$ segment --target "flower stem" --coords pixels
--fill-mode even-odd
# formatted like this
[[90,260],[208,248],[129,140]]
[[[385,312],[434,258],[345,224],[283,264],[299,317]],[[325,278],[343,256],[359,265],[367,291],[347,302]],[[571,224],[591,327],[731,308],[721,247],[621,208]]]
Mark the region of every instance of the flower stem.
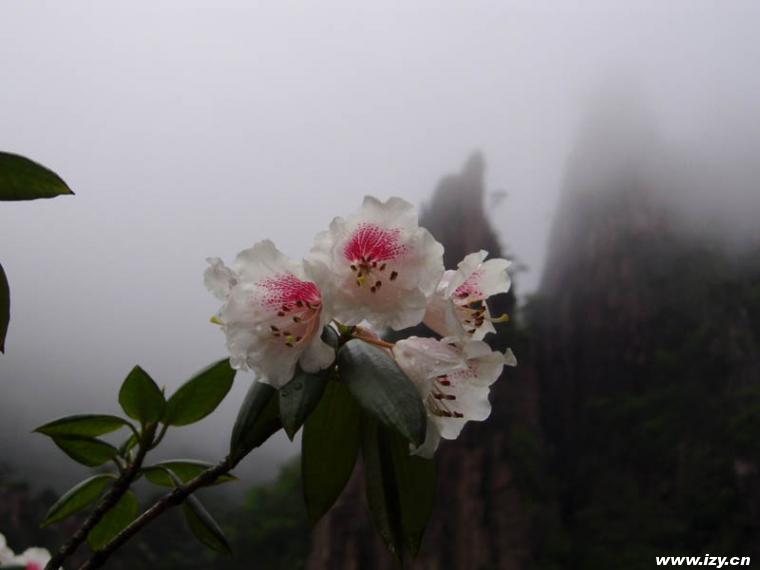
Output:
[[388,349],[392,349],[395,345],[394,343],[391,343],[378,338],[373,338],[355,334],[354,338],[359,339],[369,344],[372,344],[384,348]]

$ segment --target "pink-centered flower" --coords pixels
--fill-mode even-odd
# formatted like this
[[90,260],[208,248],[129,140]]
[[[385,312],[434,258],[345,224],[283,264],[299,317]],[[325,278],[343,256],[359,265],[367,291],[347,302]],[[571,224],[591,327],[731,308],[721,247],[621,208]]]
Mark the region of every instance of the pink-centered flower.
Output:
[[486,302],[489,297],[501,293],[506,293],[512,284],[507,271],[510,262],[500,258],[485,260],[488,254],[484,249],[466,256],[458,265],[457,270],[450,270],[445,272],[429,302],[423,322],[434,331],[443,336],[468,336],[476,340],[482,340],[487,333],[495,332],[492,322],[501,322],[507,319],[506,314],[496,319],[492,318]]
[[347,218],[335,217],[328,230],[317,235],[309,259],[320,275],[320,282],[331,283],[332,308],[335,318],[347,325],[357,324],[365,319],[377,328],[389,327],[398,330],[419,324],[424,316],[428,298],[433,292],[443,272],[443,248],[428,231],[418,225],[417,215],[413,206],[400,198],[391,198],[384,203],[368,195],[359,212]]
[[218,258],[209,258],[210,267],[205,272],[204,283],[224,303],[215,319],[225,334],[232,367],[236,369],[251,369],[260,375],[260,380],[279,388],[291,380],[298,363],[306,372],[314,372],[328,367],[334,361],[334,350],[321,340],[321,331],[329,319],[324,307],[325,301],[322,292],[315,282],[309,278],[309,268],[292,261],[278,251],[271,241],[265,240],[240,253],[231,269]]
[[412,453],[430,458],[437,448],[441,438],[452,440],[457,438],[467,421],[483,421],[489,417],[491,410],[489,399],[490,386],[498,379],[505,365],[516,366],[516,360],[510,349],[505,353],[493,351],[485,342],[449,337],[439,340],[431,338],[411,337],[395,343],[393,354],[399,366],[417,387],[427,411],[428,421],[426,441]]

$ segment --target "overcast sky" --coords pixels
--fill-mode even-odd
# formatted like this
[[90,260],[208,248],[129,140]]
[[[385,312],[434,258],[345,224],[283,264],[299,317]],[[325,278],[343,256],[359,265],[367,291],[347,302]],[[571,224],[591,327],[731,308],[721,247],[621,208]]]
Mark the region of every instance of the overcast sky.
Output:
[[[623,79],[641,90],[662,136],[677,146],[716,141],[740,128],[759,134],[760,66],[760,3],[751,1],[445,2],[250,2],[75,2],[7,1],[0,3],[0,148],[30,156],[60,173],[78,195],[48,201],[0,204],[0,258],[12,286],[12,320],[5,356],[0,356],[1,449],[19,440],[26,454],[24,470],[55,450],[28,430],[52,416],[81,411],[112,410],[121,378],[139,362],[161,383],[173,387],[195,370],[224,355],[223,336],[207,321],[218,305],[201,284],[206,256],[231,259],[238,251],[267,236],[292,257],[305,255],[313,236],[335,216],[353,211],[364,194],[398,195],[418,204],[425,200],[441,176],[458,169],[471,150],[482,149],[488,162],[487,187],[509,195],[490,215],[503,240],[530,269],[518,281],[521,293],[535,288],[566,159],[590,100],[609,82]],[[207,459],[222,456],[233,415],[250,379],[242,377],[218,414],[184,433],[204,440]],[[280,457],[293,448],[280,440],[264,452]],[[173,440],[178,447],[191,440],[179,434]],[[254,468],[270,473],[264,459]]]

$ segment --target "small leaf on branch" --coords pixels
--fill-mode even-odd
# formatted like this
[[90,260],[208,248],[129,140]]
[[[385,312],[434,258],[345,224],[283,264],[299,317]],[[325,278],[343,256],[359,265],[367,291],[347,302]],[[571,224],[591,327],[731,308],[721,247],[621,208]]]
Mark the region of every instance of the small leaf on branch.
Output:
[[239,412],[231,437],[230,453],[235,458],[240,459],[253,449],[261,445],[272,435],[282,427],[279,416],[278,399],[274,388],[256,380],[249,390]]
[[[167,487],[175,487],[174,483],[168,474],[167,469],[174,473],[177,477],[181,484],[186,483],[213,466],[213,464],[197,460],[168,460],[146,467],[142,470],[146,478],[151,482],[157,485]],[[215,485],[238,480],[235,476],[227,473],[218,477],[212,485]]]
[[365,343],[357,338],[345,344],[338,353],[338,361],[342,379],[351,393],[362,407],[387,426],[397,431],[409,441],[418,446],[424,442],[427,423],[426,413],[418,391],[408,377],[403,373],[394,360],[384,349]]
[[[204,545],[213,550],[229,554],[231,549],[221,528],[201,503],[199,499],[193,495],[188,495],[183,503],[182,508],[185,519],[192,534]],[[179,487],[182,483],[180,477],[171,469],[166,466],[161,467],[161,468],[174,487]]]
[[70,457],[81,464],[91,467],[99,466],[115,458],[118,454],[117,448],[101,440],[94,438],[79,436],[56,436],[52,438],[56,445]]
[[45,527],[65,519],[70,516],[84,509],[94,502],[112,482],[116,480],[116,476],[109,474],[99,474],[84,480],[68,491],[50,508],[41,526]]
[[79,414],[65,417],[55,420],[37,428],[33,431],[50,436],[82,436],[93,437],[103,435],[117,430],[129,425],[127,421],[117,416],[101,414]]
[[0,152],[0,201],[31,200],[41,198],[50,198],[60,195],[70,195],[75,194],[57,174],[45,167],[31,160],[19,155],[4,152]]
[[136,435],[133,434],[119,446],[119,454],[125,458],[129,452],[136,446],[138,445],[139,441]]
[[133,492],[127,491],[111,510],[107,512],[96,526],[90,532],[87,539],[90,546],[94,551],[102,550],[105,546],[132,522],[136,519],[140,511],[139,503],[137,498]]
[[198,373],[180,387],[168,401],[164,420],[167,425],[182,426],[194,423],[204,418],[213,412],[231,389],[236,372],[230,365],[227,358],[211,365]]
[[405,550],[416,557],[426,527],[432,513],[436,489],[435,466],[434,461],[410,455],[408,442],[398,434],[384,427],[366,413],[362,418],[362,449],[367,499],[374,524],[389,549],[400,561]]
[[190,530],[195,537],[204,545],[213,550],[227,554],[231,553],[231,549],[221,528],[200,502],[195,496],[189,495],[183,504],[183,514]]
[[325,389],[331,370],[329,369],[313,374],[304,372],[298,367],[293,379],[279,390],[279,401],[280,419],[288,437],[292,440],[306,419],[319,402]]
[[10,294],[8,281],[2,265],[0,263],[0,352],[4,352],[5,348],[5,343],[10,317]]
[[130,417],[139,421],[143,424],[158,422],[163,415],[166,403],[163,394],[153,379],[139,366],[135,366],[123,382],[119,395],[119,401],[126,414]]
[[310,522],[313,526],[332,506],[340,495],[352,474],[360,445],[360,409],[343,384],[330,380],[320,402],[305,422],[302,444],[302,473],[304,497]]

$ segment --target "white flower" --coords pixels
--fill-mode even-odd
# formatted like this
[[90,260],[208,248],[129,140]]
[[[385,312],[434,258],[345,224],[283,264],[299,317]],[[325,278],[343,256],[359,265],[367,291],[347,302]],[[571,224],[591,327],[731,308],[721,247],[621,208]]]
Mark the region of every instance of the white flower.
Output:
[[14,552],[8,547],[4,535],[0,534],[0,565],[6,564],[12,560],[15,556]]
[[507,320],[506,314],[494,320],[490,314],[486,301],[490,296],[507,292],[511,284],[507,269],[511,262],[500,258],[485,260],[488,254],[485,250],[467,255],[458,265],[458,269],[446,271],[428,305],[423,322],[434,331],[443,336],[469,336],[475,340],[482,340],[486,334],[496,331],[491,323]]
[[485,342],[459,339],[452,336],[439,340],[432,338],[410,337],[396,343],[393,349],[394,356],[400,367],[418,388],[428,413],[428,428],[425,442],[412,453],[430,458],[437,448],[441,438],[452,440],[457,438],[467,421],[483,421],[489,417],[491,410],[489,399],[489,386],[497,380],[505,365],[516,366],[516,359],[509,348],[505,354],[493,351]]
[[215,320],[225,333],[232,367],[236,369],[252,369],[260,375],[260,380],[279,388],[291,380],[298,363],[306,372],[314,372],[328,367],[334,361],[334,350],[321,340],[321,331],[330,318],[324,308],[324,299],[320,288],[309,278],[303,265],[292,261],[279,252],[271,241],[265,240],[240,253],[231,270],[219,258],[209,258],[210,267],[205,272],[204,281],[209,290],[224,302]]
[[19,565],[25,567],[25,570],[43,570],[45,566],[51,559],[51,555],[49,551],[43,548],[34,547],[28,549],[22,554],[15,557],[9,561],[9,565]]
[[320,282],[331,282],[334,317],[345,324],[354,325],[365,319],[377,328],[389,327],[398,330],[418,324],[424,316],[428,297],[432,294],[443,272],[443,248],[428,231],[418,225],[417,215],[412,205],[399,198],[391,198],[384,203],[367,195],[360,211],[349,218],[334,218],[329,230],[317,235],[309,260],[320,274]]

